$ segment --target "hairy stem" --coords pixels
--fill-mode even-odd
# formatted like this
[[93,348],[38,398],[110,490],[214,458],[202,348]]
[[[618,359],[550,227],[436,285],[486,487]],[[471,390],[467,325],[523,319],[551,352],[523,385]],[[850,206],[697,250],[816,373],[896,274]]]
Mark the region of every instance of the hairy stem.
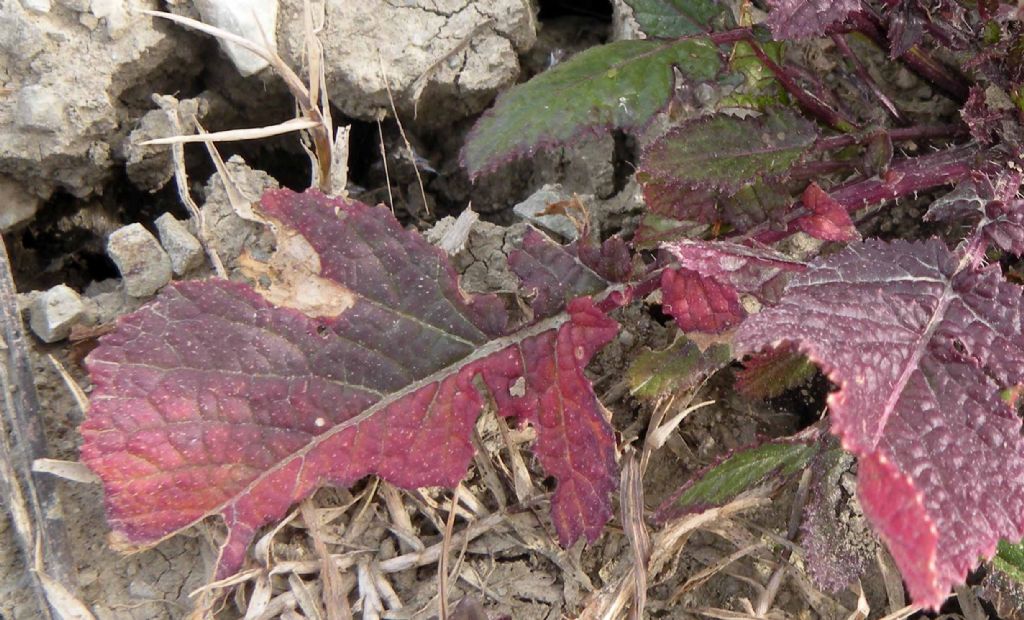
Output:
[[[898,58],[907,68],[960,103],[966,101],[969,91],[969,85],[965,78],[957,72],[941,63],[926,52],[918,45],[914,45]],[[858,12],[851,15],[849,19],[856,32],[866,37],[883,50],[888,50],[887,38],[884,26],[877,16],[862,12]]]

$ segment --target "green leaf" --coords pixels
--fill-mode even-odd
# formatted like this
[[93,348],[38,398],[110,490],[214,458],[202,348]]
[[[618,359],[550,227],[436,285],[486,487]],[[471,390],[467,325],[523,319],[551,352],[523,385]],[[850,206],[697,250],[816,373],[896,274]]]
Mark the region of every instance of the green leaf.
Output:
[[789,476],[801,470],[818,451],[820,444],[816,442],[805,443],[788,440],[778,440],[734,452],[718,463],[705,469],[689,480],[670,498],[659,507],[654,516],[655,521],[662,522],[682,514],[726,504],[747,490],[765,483]]
[[730,28],[735,26],[730,10],[715,0],[625,0],[632,9],[634,16],[641,30],[650,38],[671,38]]
[[636,130],[643,126],[669,101],[674,85],[674,66],[688,82],[713,80],[724,67],[718,48],[704,37],[668,42],[645,40],[620,41],[586,50],[523,84],[514,87],[499,97],[494,107],[481,117],[471,131],[461,154],[461,162],[472,178],[495,169],[503,163],[558,144],[569,142],[589,131],[616,129]]
[[1002,540],[998,544],[997,553],[993,560],[994,566],[1019,582],[1024,583],[1024,542],[1015,544]]
[[692,341],[680,334],[668,348],[658,351],[649,350],[636,358],[627,371],[627,375],[632,394],[644,398],[653,398],[671,391],[689,389],[697,385],[707,377],[728,364],[732,359],[730,346],[722,344],[716,344],[703,351]]
[[666,187],[711,188],[726,191],[733,191],[758,179],[773,180],[784,178],[786,172],[808,152],[818,136],[815,125],[787,108],[772,109],[762,116],[742,118],[719,114],[684,123],[670,131],[650,145],[643,156],[638,177],[645,184],[655,184]]
[[807,383],[817,371],[817,367],[805,355],[790,347],[784,347],[753,357],[745,363],[744,368],[736,373],[736,389],[746,397],[759,399],[774,398],[791,389]]

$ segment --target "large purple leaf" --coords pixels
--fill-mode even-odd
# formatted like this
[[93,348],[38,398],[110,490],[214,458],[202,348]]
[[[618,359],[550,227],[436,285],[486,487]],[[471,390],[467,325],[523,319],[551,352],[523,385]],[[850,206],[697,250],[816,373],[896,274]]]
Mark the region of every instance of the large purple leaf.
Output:
[[816,261],[807,272],[793,277],[780,304],[749,319],[737,330],[736,343],[739,354],[793,342],[839,386],[829,399],[833,431],[859,460],[858,489],[863,510],[889,547],[916,602],[935,608],[943,601],[951,585],[961,582],[982,556],[991,556],[1000,537],[1018,541],[1024,533],[1024,448],[1020,420],[1000,397],[999,392],[1024,381],[1023,289],[1004,281],[997,265],[979,269],[949,251],[940,241],[920,243],[871,241],[852,245],[838,254]]
[[278,249],[265,271],[274,286],[258,292],[246,285],[218,280],[180,283],[166,288],[154,303],[123,319],[86,361],[94,383],[90,410],[83,426],[82,460],[104,480],[108,516],[117,542],[128,548],[150,545],[206,517],[220,514],[229,529],[215,572],[221,578],[239,569],[256,529],[283,516],[289,507],[325,484],[347,485],[371,473],[404,487],[456,484],[465,474],[473,453],[470,433],[484,400],[476,385],[485,384],[500,413],[537,427],[536,453],[542,466],[559,481],[552,502],[552,518],[561,542],[567,544],[581,536],[594,540],[611,514],[609,495],[616,485],[614,436],[583,369],[595,352],[615,335],[618,326],[584,296],[544,321],[509,332],[504,307],[495,296],[465,296],[444,253],[400,226],[387,210],[310,193],[279,191],[264,196],[262,211],[276,224]]

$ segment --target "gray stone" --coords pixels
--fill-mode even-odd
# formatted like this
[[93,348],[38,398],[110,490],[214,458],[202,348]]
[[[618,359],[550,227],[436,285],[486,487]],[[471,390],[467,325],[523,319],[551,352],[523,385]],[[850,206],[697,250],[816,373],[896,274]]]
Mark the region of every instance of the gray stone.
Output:
[[180,276],[200,266],[203,261],[203,250],[201,244],[189,231],[185,224],[175,218],[169,213],[165,213],[155,221],[161,244],[169,256],[174,274]]
[[58,92],[54,89],[39,85],[32,85],[20,88],[17,98],[15,116],[15,123],[20,128],[40,131],[55,132],[60,129],[64,121],[64,101]]
[[[519,75],[519,56],[529,50],[536,40],[535,3],[522,0],[489,0],[485,2],[468,2],[464,0],[324,0],[324,26],[319,35],[324,47],[324,66],[331,102],[348,115],[370,120],[391,108],[384,73],[399,113],[409,114],[418,109],[417,125],[446,126],[460,118],[479,112],[490,105],[496,93],[514,83]],[[277,43],[283,58],[293,66],[303,66],[305,55],[304,0],[281,0]]]
[[[268,37],[272,41],[277,30],[278,0],[193,0],[204,22],[240,36],[257,44],[263,44]],[[240,73],[244,76],[255,74],[270,65],[266,60],[234,43],[220,40],[220,44]],[[277,52],[276,47],[271,51]]]
[[153,235],[140,224],[134,223],[114,231],[108,238],[107,253],[117,266],[122,275],[126,293],[133,297],[145,297],[151,295],[170,281],[172,273],[170,258]]
[[30,327],[35,334],[45,342],[51,343],[64,339],[70,334],[71,328],[85,317],[86,311],[85,305],[77,292],[62,283],[37,296],[30,307]]
[[562,215],[542,215],[549,205],[571,198],[559,184],[550,184],[542,187],[524,201],[514,206],[513,211],[519,217],[550,232],[557,234],[568,240],[575,240],[578,234],[576,227],[568,218]]

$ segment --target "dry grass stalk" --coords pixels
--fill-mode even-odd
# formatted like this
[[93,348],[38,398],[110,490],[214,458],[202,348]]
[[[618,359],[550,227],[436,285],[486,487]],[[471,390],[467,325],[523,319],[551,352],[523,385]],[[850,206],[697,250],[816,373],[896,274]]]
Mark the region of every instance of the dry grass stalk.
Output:
[[[203,214],[191,196],[185,164],[183,143],[172,144],[172,158],[175,180],[180,200],[184,204],[196,226],[200,243],[208,257],[218,277],[226,278],[227,274],[220,257],[209,242],[209,234]],[[172,96],[162,95],[154,95],[153,99],[165,112],[177,134],[184,134],[183,124],[178,100]],[[187,125],[198,127],[198,119],[193,116],[189,121]]]
[[647,582],[647,564],[652,553],[650,537],[644,521],[644,502],[643,475],[639,459],[633,450],[629,448],[623,458],[624,464],[622,469],[620,487],[620,501],[622,526],[633,554],[634,600],[630,615],[635,620],[640,619],[646,606]]
[[327,620],[346,620],[352,617],[348,604],[347,592],[343,590],[341,577],[337,567],[331,559],[330,553],[324,540],[323,525],[320,514],[313,502],[312,498],[308,498],[301,503],[301,514],[320,560],[321,596]]
[[385,68],[382,56],[378,53],[378,57],[382,79],[387,92],[390,106],[404,144],[408,152],[410,159],[413,163],[413,170],[417,180],[424,209],[429,216],[430,210],[426,195],[423,181],[418,168],[415,164],[417,156],[407,136],[397,110],[393,96],[388,75]]
[[[317,173],[316,177],[319,182],[319,189],[329,195],[333,195],[331,166],[333,162],[334,134],[329,115],[325,116],[320,106],[322,101],[312,98],[311,91],[323,92],[318,84],[307,86],[279,55],[268,46],[259,44],[225,30],[186,17],[158,11],[140,10],[139,12],[150,16],[169,20],[226,41],[234,43],[266,60],[274,71],[282,78],[301,111],[302,119],[295,119],[304,123],[289,121],[275,127],[289,126],[288,131],[308,130],[314,145]],[[268,131],[273,128],[263,128],[257,131]],[[320,100],[326,96],[321,94]]]

